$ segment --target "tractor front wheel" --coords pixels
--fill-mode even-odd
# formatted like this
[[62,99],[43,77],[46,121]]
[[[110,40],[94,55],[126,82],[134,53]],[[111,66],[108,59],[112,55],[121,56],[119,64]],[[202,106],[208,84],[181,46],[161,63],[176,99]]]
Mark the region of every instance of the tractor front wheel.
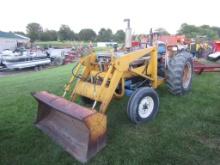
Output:
[[155,90],[149,87],[140,87],[142,88],[138,88],[131,96],[128,102],[127,111],[128,116],[131,121],[136,124],[146,122],[152,119],[157,115],[159,108],[159,99],[158,95]]

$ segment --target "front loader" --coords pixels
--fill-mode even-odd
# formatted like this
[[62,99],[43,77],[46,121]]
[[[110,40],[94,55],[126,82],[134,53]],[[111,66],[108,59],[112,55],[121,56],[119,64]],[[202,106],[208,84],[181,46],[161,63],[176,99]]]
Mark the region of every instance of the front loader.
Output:
[[115,98],[120,98],[126,95],[130,96],[127,106],[127,113],[130,120],[136,124],[142,123],[150,120],[154,118],[158,112],[159,108],[159,98],[155,89],[166,81],[170,92],[176,95],[181,95],[190,90],[192,78],[192,62],[190,54],[186,52],[182,52],[170,58],[167,64],[168,69],[164,68],[164,76],[158,76],[160,66],[157,51],[157,47],[153,46],[147,48],[141,48],[137,50],[128,49],[120,51],[103,54],[97,54],[93,53],[87,56],[81,58],[79,62],[73,67],[71,80],[66,84],[63,96],[57,96],[48,92],[44,91],[33,93],[34,98],[38,101],[38,113],[36,122],[36,126],[53,139],[80,162],[86,162],[91,158],[106,145],[107,119],[107,112],[110,102]]

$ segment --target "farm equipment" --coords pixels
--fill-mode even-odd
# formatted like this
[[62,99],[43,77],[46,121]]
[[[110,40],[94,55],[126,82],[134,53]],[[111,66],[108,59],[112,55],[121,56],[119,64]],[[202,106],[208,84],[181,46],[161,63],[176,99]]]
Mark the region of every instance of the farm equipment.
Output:
[[208,59],[212,61],[220,61],[220,41],[215,41],[214,44],[213,49],[213,53],[208,55]]
[[220,72],[220,64],[216,64],[210,63],[212,64],[208,63],[203,63],[199,61],[194,60],[193,63],[194,68],[194,72],[199,75],[203,73],[201,72]]
[[[80,162],[86,162],[102,149],[106,144],[107,120],[107,112],[110,102],[115,98],[121,98],[126,94],[130,92],[130,96],[127,107],[127,113],[130,120],[136,124],[142,123],[150,120],[154,118],[158,112],[159,108],[159,98],[155,89],[166,81],[169,91],[176,95],[183,95],[191,89],[192,73],[192,60],[190,54],[186,52],[182,52],[170,57],[165,72],[164,77],[158,76],[160,63],[157,54],[157,48],[154,46],[137,50],[128,49],[128,46],[125,51],[120,51],[103,54],[97,54],[93,53],[87,56],[81,58],[78,64],[74,66],[70,80],[65,86],[64,93],[62,97],[44,91],[33,93],[34,98],[38,101],[38,113],[36,122],[36,126],[53,139]],[[126,46],[131,44],[128,40]],[[83,104],[80,105],[79,98]]]
[[74,63],[72,62],[77,61],[78,61],[81,56],[84,56],[89,54],[93,51],[92,47],[79,46],[75,48],[73,48],[69,51],[66,53],[64,60],[64,64]]
[[35,68],[35,70],[38,70],[45,66],[49,65],[51,62],[50,58],[48,58],[46,54],[42,52],[33,52],[25,51],[21,53],[22,52],[17,52],[7,51],[7,53],[4,53],[0,54],[0,71],[11,70],[18,69],[31,68]]

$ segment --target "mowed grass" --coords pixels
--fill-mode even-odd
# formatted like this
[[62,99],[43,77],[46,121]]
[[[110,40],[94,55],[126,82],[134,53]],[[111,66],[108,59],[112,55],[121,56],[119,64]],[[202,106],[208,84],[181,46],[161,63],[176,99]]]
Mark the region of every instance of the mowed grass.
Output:
[[[151,122],[139,125],[134,125],[127,119],[126,108],[128,97],[125,97],[121,100],[116,100],[112,101],[108,109],[108,139],[107,146],[92,159],[88,164],[98,164],[102,165],[107,164],[143,165],[148,164],[175,164],[179,165],[183,164],[190,165],[194,164],[215,165],[220,164],[220,73],[207,73],[200,76],[194,75],[192,92],[184,96],[178,97],[172,95],[168,93],[165,84],[157,90],[160,97],[160,110],[158,116]],[[0,165],[46,165],[51,164],[55,165],[80,164],[60,147],[56,144],[33,125],[36,117],[37,107],[37,103],[32,97],[30,93],[34,91],[48,90],[58,95],[62,94],[64,84],[67,82],[71,74],[72,64],[65,66],[46,70],[39,72],[27,73],[0,78]]]

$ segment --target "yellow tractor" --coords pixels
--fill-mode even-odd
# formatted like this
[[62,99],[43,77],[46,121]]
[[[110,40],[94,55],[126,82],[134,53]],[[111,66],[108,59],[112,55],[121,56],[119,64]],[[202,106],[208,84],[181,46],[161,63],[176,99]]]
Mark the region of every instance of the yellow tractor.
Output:
[[[117,51],[104,54],[100,54],[93,53],[87,56],[81,58],[79,62],[73,67],[71,80],[66,84],[63,96],[57,96],[48,92],[44,91],[33,93],[34,98],[38,101],[38,113],[36,122],[36,126],[62,146],[65,150],[81,162],[86,162],[91,158],[106,145],[107,119],[107,112],[110,102],[115,98],[121,98],[126,94],[130,96],[127,106],[127,113],[129,118],[133,123],[138,124],[151,120],[157,115],[159,108],[159,98],[155,89],[165,82],[166,82],[170,92],[176,95],[183,95],[191,89],[192,77],[192,62],[191,55],[184,51],[178,53],[174,56],[167,54],[167,63],[163,69],[163,76],[158,74],[161,67],[160,61],[164,61],[158,58],[157,47],[153,46],[133,50],[131,47],[130,36],[126,36],[127,42],[125,45],[126,49],[122,51]],[[128,27],[127,34],[130,35],[130,27]],[[82,104],[77,103],[80,97]]]

